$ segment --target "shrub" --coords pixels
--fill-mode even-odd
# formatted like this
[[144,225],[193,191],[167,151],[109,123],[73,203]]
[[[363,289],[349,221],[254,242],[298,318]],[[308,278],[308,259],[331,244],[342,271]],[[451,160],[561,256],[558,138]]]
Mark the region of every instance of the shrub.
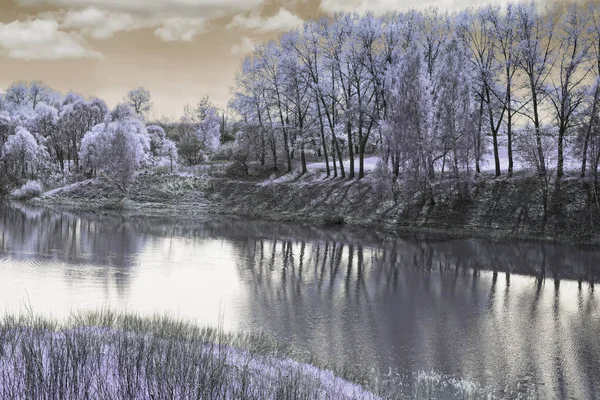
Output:
[[233,142],[229,142],[220,146],[214,153],[211,158],[212,160],[217,161],[229,161],[233,159],[237,150],[237,145]]
[[397,201],[396,194],[397,185],[398,187],[397,181],[393,176],[388,165],[381,160],[377,164],[375,169],[372,174],[372,178],[374,181],[374,188],[376,197],[380,200],[384,200],[388,198],[393,197],[395,202]]
[[20,188],[13,191],[11,194],[12,197],[18,199],[28,199],[39,196],[43,191],[43,186],[39,181],[35,180],[29,180]]

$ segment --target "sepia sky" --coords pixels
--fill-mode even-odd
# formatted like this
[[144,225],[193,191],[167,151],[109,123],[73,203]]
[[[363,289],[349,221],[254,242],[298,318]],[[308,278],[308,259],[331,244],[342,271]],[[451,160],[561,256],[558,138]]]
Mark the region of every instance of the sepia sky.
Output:
[[377,13],[419,7],[437,6],[442,9],[453,10],[483,3],[475,0],[171,0],[0,0],[0,87],[3,91],[12,81],[40,80],[62,92],[75,91],[84,95],[102,97],[111,107],[120,101],[129,89],[142,85],[150,90],[154,103],[154,116],[179,117],[186,103],[194,104],[205,94],[221,107],[227,103],[236,70],[244,56],[252,50],[254,43],[268,40],[300,25],[304,20],[332,14],[337,11],[360,11],[372,10]]

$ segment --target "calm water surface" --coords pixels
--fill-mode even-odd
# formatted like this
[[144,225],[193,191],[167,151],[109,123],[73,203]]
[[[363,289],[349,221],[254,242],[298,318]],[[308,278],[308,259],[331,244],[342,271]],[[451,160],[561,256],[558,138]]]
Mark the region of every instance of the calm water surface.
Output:
[[30,304],[35,311],[62,317],[72,310],[105,307],[143,313],[165,312],[228,329],[262,329],[304,351],[312,351],[325,360],[365,365],[407,374],[422,370],[449,374],[499,388],[522,388],[542,398],[600,399],[600,294],[594,291],[600,272],[600,249],[520,242],[494,242],[482,240],[448,240],[400,239],[371,231],[317,228],[303,225],[217,219],[202,221],[187,221],[78,214],[28,206],[0,204],[0,305],[12,313]]

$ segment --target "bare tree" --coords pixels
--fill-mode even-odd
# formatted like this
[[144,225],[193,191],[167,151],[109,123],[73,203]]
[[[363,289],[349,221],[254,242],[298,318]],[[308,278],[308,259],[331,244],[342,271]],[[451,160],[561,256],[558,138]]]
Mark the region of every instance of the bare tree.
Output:
[[587,91],[585,82],[591,70],[591,66],[586,64],[591,44],[587,32],[589,17],[578,5],[573,4],[569,6],[567,11],[561,21],[557,39],[559,46],[557,50],[557,73],[550,76],[550,83],[544,88],[551,103],[558,130],[557,177],[559,179],[564,175],[564,147],[565,135],[577,122],[577,113],[586,99]]
[[513,132],[514,118],[518,111],[516,107],[515,94],[515,85],[516,73],[518,69],[517,50],[517,34],[516,30],[517,26],[515,16],[515,6],[509,2],[503,14],[498,8],[490,7],[486,13],[486,18],[492,26],[492,32],[494,36],[493,44],[495,47],[494,55],[503,73],[503,79],[505,83],[505,96],[507,145],[508,167],[508,176],[512,176],[514,168],[513,145]]
[[125,98],[125,102],[129,104],[137,115],[145,118],[151,110],[153,105],[151,100],[151,96],[149,91],[143,87],[137,87],[137,88],[130,90],[127,94]]
[[518,61],[520,68],[526,76],[526,86],[529,92],[528,108],[530,113],[524,112],[519,113],[530,119],[533,124],[539,162],[539,174],[546,175],[546,165],[542,142],[542,123],[540,113],[540,109],[544,94],[543,88],[554,65],[556,45],[554,38],[556,22],[556,16],[551,12],[540,14],[533,2],[529,4],[520,4],[516,5],[517,37],[519,41],[518,52]]
[[[492,136],[493,150],[496,176],[501,176],[498,137],[506,107],[505,94],[499,81],[498,66],[495,59],[494,34],[490,20],[496,17],[498,9],[489,7],[479,9],[473,13],[469,11],[464,12],[459,15],[457,22],[457,34],[463,44],[468,51],[468,60],[476,72],[473,87],[480,102],[481,119],[483,119],[484,104],[487,111],[487,118]],[[476,169],[479,173],[479,160],[481,156],[481,141],[478,137],[475,148]],[[477,132],[481,134],[480,127]]]
[[[591,51],[591,66],[593,74],[593,82],[588,92],[588,106],[585,112],[586,121],[582,128],[583,135],[582,144],[582,152],[581,177],[585,176],[588,163],[588,154],[590,147],[590,143],[593,141],[595,134],[598,134],[598,112],[600,108],[600,10],[595,4],[591,4],[587,9],[589,13],[591,21],[590,39],[591,43],[590,47]],[[598,162],[597,157],[593,157],[592,163],[594,174],[597,181],[597,170]]]

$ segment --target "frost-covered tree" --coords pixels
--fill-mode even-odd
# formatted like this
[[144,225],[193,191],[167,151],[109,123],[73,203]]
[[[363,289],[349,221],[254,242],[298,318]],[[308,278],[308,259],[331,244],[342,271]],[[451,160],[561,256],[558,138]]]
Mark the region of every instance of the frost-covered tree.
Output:
[[457,40],[453,40],[443,50],[441,57],[443,67],[436,75],[436,97],[434,101],[434,108],[437,115],[437,121],[436,130],[442,146],[441,152],[442,158],[442,172],[447,160],[451,160],[452,164],[453,177],[459,182],[462,170],[468,172],[469,158],[472,153],[472,143],[471,138],[477,122],[473,120],[474,108],[472,85],[473,77],[468,68],[465,51]]
[[236,77],[236,93],[234,99],[231,100],[231,106],[238,114],[241,118],[245,132],[252,131],[254,139],[250,141],[257,146],[256,157],[264,167],[270,154],[274,169],[278,169],[278,163],[276,139],[275,133],[272,126],[269,122],[270,118],[270,113],[267,117],[268,108],[264,93],[266,86],[260,75],[260,65],[256,59],[247,57],[242,65],[241,71]]
[[149,91],[143,87],[138,87],[129,91],[126,96],[125,101],[133,110],[137,115],[145,119],[151,110],[153,105],[151,100],[151,96]]
[[8,137],[12,132],[12,121],[10,115],[5,111],[0,111],[0,148],[2,148]]
[[156,156],[160,155],[166,139],[166,134],[163,128],[157,125],[151,125],[146,127],[150,142],[150,150],[153,155]]
[[179,141],[178,145],[179,149],[179,156],[186,165],[196,165],[203,161],[206,157],[216,151],[220,147],[221,129],[222,121],[216,108],[210,104],[209,98],[203,98],[194,110],[191,106],[185,106],[184,113],[179,122]]
[[17,111],[23,108],[28,106],[29,98],[29,90],[25,82],[15,82],[10,85],[6,90],[4,94],[4,101],[7,108],[13,112]]
[[61,172],[64,172],[63,168],[65,157],[64,141],[60,133],[58,123],[58,113],[57,109],[44,103],[40,103],[34,111],[29,123],[30,130],[43,139],[48,153],[52,159],[56,162]]
[[151,154],[157,162],[161,162],[160,158],[165,159],[168,161],[170,167],[170,171],[173,172],[173,168],[178,160],[178,152],[175,143],[167,138],[164,129],[157,125],[151,125],[146,128],[148,133],[150,150]]
[[519,41],[517,58],[519,66],[525,77],[525,87],[529,94],[526,106],[521,114],[530,120],[533,125],[533,131],[537,148],[539,171],[541,175],[546,174],[546,165],[542,135],[543,135],[541,110],[544,98],[544,88],[551,71],[551,67],[554,62],[556,44],[554,36],[557,22],[555,13],[541,13],[534,3],[521,3],[516,5],[517,38]]
[[28,99],[31,106],[34,111],[40,103],[44,103],[48,104],[55,100],[55,96],[53,90],[43,83],[39,81],[34,81],[29,84],[28,90]]
[[221,127],[221,119],[217,111],[213,106],[204,110],[204,118],[197,123],[196,133],[202,145],[202,149],[206,154],[210,154],[218,149],[220,145]]
[[189,105],[185,105],[184,112],[179,121],[177,130],[178,142],[178,149],[182,162],[188,165],[197,165],[203,160],[202,145],[196,132],[196,127],[198,120],[197,109],[195,112]]
[[561,178],[564,173],[564,153],[565,137],[570,130],[580,122],[578,117],[588,95],[586,80],[589,74],[593,69],[593,64],[588,63],[588,53],[592,44],[591,38],[588,34],[589,22],[589,15],[576,4],[571,4],[567,9],[558,24],[556,39],[558,43],[555,73],[550,75],[549,82],[544,88],[545,93],[550,100],[554,118],[557,128],[557,177]]
[[579,128],[578,145],[581,156],[581,177],[585,177],[587,168],[589,167],[597,184],[598,180],[598,167],[600,163],[600,8],[592,4],[583,11],[587,11],[591,20],[589,34],[589,39],[591,43],[589,52],[590,56],[592,78],[586,96],[585,107],[582,113],[582,123]]
[[163,143],[160,150],[160,155],[164,157],[168,160],[170,168],[170,172],[172,173],[174,168],[178,160],[178,151],[176,146],[174,142],[168,139],[166,139]]
[[518,48],[517,31],[517,25],[515,17],[515,5],[508,3],[504,12],[497,7],[487,7],[485,14],[486,21],[490,24],[493,37],[494,55],[499,68],[502,70],[501,75],[505,85],[504,96],[505,94],[505,100],[503,105],[506,109],[506,125],[508,168],[508,175],[511,177],[514,169],[513,146],[513,129],[515,118],[518,112],[516,97],[516,82],[518,67],[517,52]]
[[403,170],[406,180],[417,182],[428,196],[430,201],[434,201],[431,195],[431,180],[428,172],[430,159],[429,154],[433,152],[434,143],[432,139],[433,127],[432,113],[433,103],[430,79],[426,64],[417,46],[414,42],[392,66],[389,72],[389,78],[388,114],[382,130],[384,141],[383,145],[387,148],[386,152],[390,155],[393,176],[396,180]]
[[38,81],[33,81],[29,83],[25,82],[16,82],[10,85],[6,90],[4,96],[5,107],[7,107],[13,112],[17,112],[27,110],[32,111],[36,109],[39,104],[44,103],[54,106],[59,100],[60,94],[55,91],[42,82]]
[[26,129],[22,127],[18,127],[13,135],[9,136],[2,148],[2,157],[8,161],[8,165],[13,174],[18,175],[22,178],[25,178],[27,174],[33,175],[37,167],[42,164],[44,155],[43,149],[39,145],[33,135]]
[[312,99],[312,94],[308,82],[309,78],[298,57],[294,50],[296,41],[301,39],[295,31],[282,36],[283,57],[281,61],[285,79],[283,85],[286,102],[289,106],[286,111],[288,128],[292,147],[292,155],[298,146],[300,151],[301,171],[303,174],[307,172],[306,160],[306,147],[311,141],[313,131],[311,128],[311,123],[309,111]]
[[140,135],[139,126],[134,120],[127,119],[122,121],[104,122],[97,125],[88,133],[83,138],[80,155],[84,169],[94,174],[101,172],[122,190],[125,194],[129,186],[133,181],[136,171],[145,162],[149,148],[149,142],[146,136]]
[[102,99],[92,99],[88,101],[76,95],[71,95],[66,99],[68,102],[64,104],[59,115],[59,127],[61,134],[66,144],[66,159],[69,160],[69,170],[71,166],[71,160],[79,170],[79,153],[82,140],[85,133],[89,131],[96,125],[103,122],[108,113],[108,108]]
[[113,121],[123,121],[129,119],[136,118],[139,116],[135,112],[132,106],[127,103],[118,103],[115,107],[110,113],[110,119]]
[[496,48],[494,44],[495,34],[491,20],[497,17],[498,9],[489,6],[476,10],[470,10],[460,13],[456,19],[456,27],[457,35],[466,51],[468,66],[474,71],[473,78],[467,83],[479,101],[479,118],[474,150],[476,171],[480,173],[480,161],[484,151],[485,143],[482,143],[481,135],[484,120],[492,137],[495,172],[497,177],[501,174],[498,137],[506,110],[506,97],[503,86],[500,81],[500,69],[495,56]]
[[265,99],[269,104],[272,111],[268,111],[269,124],[273,127],[277,126],[281,133],[285,157],[288,171],[292,171],[292,159],[289,129],[286,112],[288,105],[286,97],[284,96],[283,89],[284,78],[282,64],[283,51],[275,42],[271,41],[264,46],[259,46],[257,51],[260,55],[261,59],[261,75],[265,85],[265,91],[263,95],[267,96]]

